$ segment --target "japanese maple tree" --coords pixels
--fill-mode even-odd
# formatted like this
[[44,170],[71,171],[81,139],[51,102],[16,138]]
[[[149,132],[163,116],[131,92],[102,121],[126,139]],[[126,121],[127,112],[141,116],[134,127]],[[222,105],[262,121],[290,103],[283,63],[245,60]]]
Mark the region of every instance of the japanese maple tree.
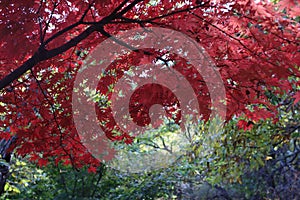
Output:
[[[292,85],[299,85],[299,80],[291,81],[289,77],[299,77],[300,55],[300,28],[299,24],[300,4],[292,0],[284,0],[276,4],[265,1],[201,0],[180,1],[176,0],[120,0],[76,0],[72,1],[62,0],[48,0],[11,1],[3,0],[0,5],[0,69],[1,73],[0,77],[1,97],[0,95],[1,138],[17,137],[11,148],[16,148],[16,152],[21,156],[28,155],[42,167],[50,160],[71,164],[75,167],[89,166],[93,172],[100,162],[90,154],[80,140],[72,119],[72,95],[74,80],[77,72],[88,53],[105,39],[122,31],[140,27],[144,28],[159,27],[177,30],[187,35],[203,46],[215,63],[222,77],[226,91],[227,100],[227,119],[244,114],[254,123],[262,119],[275,118],[277,105],[270,102],[268,92],[275,94],[287,93],[295,97],[295,103],[299,102],[299,93],[294,92]],[[165,58],[162,51],[149,50],[136,52],[122,58],[120,62],[113,63],[115,67],[121,66],[126,70],[126,64],[144,64],[147,56],[157,60]],[[111,118],[105,118],[105,112],[98,112],[98,116],[106,119],[105,127],[108,138],[120,140],[130,143],[132,138],[127,134],[115,136],[112,130],[115,125]],[[108,84],[113,84],[116,80],[112,77],[98,85],[99,91],[107,90]],[[210,104],[209,97],[204,93],[198,97],[205,106]],[[209,106],[202,109],[204,118],[210,114]],[[249,129],[248,121],[240,121],[240,126],[245,129]],[[183,70],[187,63],[182,60],[177,67]],[[191,70],[185,72],[187,77],[195,72]],[[201,83],[205,91],[205,83],[198,77]],[[176,55],[168,57],[171,61]],[[171,94],[172,101],[177,101]],[[139,114],[135,113],[138,122]],[[246,105],[254,105],[251,109]]]

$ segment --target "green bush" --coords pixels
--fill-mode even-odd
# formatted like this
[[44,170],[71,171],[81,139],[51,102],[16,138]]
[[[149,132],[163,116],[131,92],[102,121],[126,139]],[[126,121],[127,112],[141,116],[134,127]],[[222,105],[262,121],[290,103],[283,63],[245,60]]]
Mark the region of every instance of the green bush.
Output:
[[[230,121],[223,127],[219,126],[220,122],[217,118],[206,123],[202,122],[196,124],[188,121],[183,131],[175,123],[167,122],[156,130],[147,132],[135,138],[133,144],[127,145],[119,142],[114,144],[119,153],[116,161],[104,163],[98,168],[96,173],[89,173],[87,167],[76,169],[70,166],[65,166],[61,164],[55,165],[51,162],[47,167],[39,168],[25,158],[13,157],[11,168],[11,174],[5,188],[6,192],[1,199],[136,199],[264,199],[298,199],[300,194],[299,143],[299,104],[290,109],[280,109],[279,114],[279,122],[274,124],[272,118],[254,123],[252,129],[246,130],[240,129],[237,124],[240,119],[247,120],[246,118],[236,118]],[[160,158],[173,155],[172,159],[167,162]],[[140,166],[134,168],[135,164]]]

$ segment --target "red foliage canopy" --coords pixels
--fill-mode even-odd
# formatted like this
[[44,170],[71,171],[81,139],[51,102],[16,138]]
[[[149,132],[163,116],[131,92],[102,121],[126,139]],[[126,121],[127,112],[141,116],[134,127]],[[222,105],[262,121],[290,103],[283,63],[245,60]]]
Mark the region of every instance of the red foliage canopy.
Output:
[[[161,1],[149,0],[76,0],[72,1],[62,0],[47,1],[33,0],[24,1],[20,0],[11,1],[5,0],[0,2],[0,78],[1,94],[0,99],[1,137],[8,137],[16,133],[18,138],[15,144],[19,155],[31,155],[32,160],[37,160],[40,165],[46,164],[48,159],[53,158],[56,162],[73,163],[77,168],[87,164],[96,166],[99,162],[92,156],[88,152],[81,142],[73,122],[71,97],[76,73],[86,55],[84,51],[90,51],[105,39],[122,31],[140,27],[162,27],[177,30],[187,35],[203,46],[214,61],[222,77],[226,91],[227,100],[227,118],[244,113],[254,121],[275,116],[276,112],[276,105],[272,105],[268,99],[266,92],[271,90],[275,93],[292,92],[291,81],[287,80],[289,76],[299,76],[300,56],[300,27],[296,18],[300,12],[300,5],[295,1],[285,0],[276,5],[265,1],[256,2],[249,0],[234,1],[230,0],[197,0],[181,1],[175,0]],[[140,52],[126,56],[119,64],[132,63],[136,65],[145,63],[146,57],[146,51],[141,57]],[[130,135],[113,136],[113,131],[107,131],[108,137],[130,141]],[[97,89],[106,88],[115,81],[111,79],[99,85]],[[110,129],[114,126],[114,122],[108,120],[104,127]],[[257,105],[254,111],[247,108],[249,104]],[[206,94],[203,98],[203,103],[210,104]],[[204,117],[209,112],[205,108],[203,113]],[[297,102],[299,100],[299,94],[294,94]]]

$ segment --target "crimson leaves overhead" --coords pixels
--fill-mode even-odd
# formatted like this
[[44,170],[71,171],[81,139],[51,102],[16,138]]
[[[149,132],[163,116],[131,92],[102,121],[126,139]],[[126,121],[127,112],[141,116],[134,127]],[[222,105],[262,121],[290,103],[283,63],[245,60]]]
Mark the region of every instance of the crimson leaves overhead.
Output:
[[[254,122],[259,120],[276,116],[276,104],[271,103],[266,92],[271,91],[275,94],[292,93],[296,99],[295,103],[299,101],[299,93],[294,94],[292,90],[292,84],[299,84],[287,78],[291,76],[299,77],[300,55],[300,26],[297,18],[300,12],[300,5],[292,1],[282,1],[278,4],[274,4],[267,1],[254,2],[249,0],[237,1],[226,0],[208,1],[160,1],[124,0],[86,1],[80,0],[68,1],[64,0],[56,1],[16,1],[0,1],[0,84],[1,88],[0,105],[0,114],[1,120],[0,129],[2,138],[17,134],[18,140],[14,143],[19,155],[31,155],[31,160],[37,160],[40,165],[45,165],[49,158],[79,167],[86,165],[97,166],[99,162],[86,149],[81,143],[73,122],[71,98],[75,76],[88,52],[108,37],[121,31],[139,27],[161,27],[173,29],[186,34],[202,45],[214,61],[221,75],[225,85],[227,100],[227,120],[233,116],[245,114]],[[141,55],[133,53],[122,59],[118,64],[130,63],[134,65],[144,64],[145,60]],[[123,139],[130,144],[131,136],[125,134],[118,137],[114,136],[113,131],[107,131],[108,137],[112,139]],[[115,125],[110,118],[106,118],[107,122],[105,126],[109,130]],[[243,120],[239,125],[247,129],[252,127]],[[106,86],[114,83],[115,79],[111,78],[105,81]],[[210,105],[210,100],[204,94],[202,101]],[[205,117],[210,112],[205,107],[203,114]],[[248,105],[254,105],[254,109],[249,109]],[[100,112],[99,116],[105,118]],[[180,63],[179,67],[185,67]],[[138,116],[137,112],[132,116]]]

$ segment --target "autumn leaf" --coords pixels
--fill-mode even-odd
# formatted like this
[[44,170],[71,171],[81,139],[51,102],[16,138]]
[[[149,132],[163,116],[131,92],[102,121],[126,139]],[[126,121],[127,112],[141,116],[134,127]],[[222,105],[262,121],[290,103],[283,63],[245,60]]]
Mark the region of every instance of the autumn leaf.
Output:
[[300,100],[300,91],[297,92],[297,93],[293,95],[294,100],[294,104],[297,104]]

